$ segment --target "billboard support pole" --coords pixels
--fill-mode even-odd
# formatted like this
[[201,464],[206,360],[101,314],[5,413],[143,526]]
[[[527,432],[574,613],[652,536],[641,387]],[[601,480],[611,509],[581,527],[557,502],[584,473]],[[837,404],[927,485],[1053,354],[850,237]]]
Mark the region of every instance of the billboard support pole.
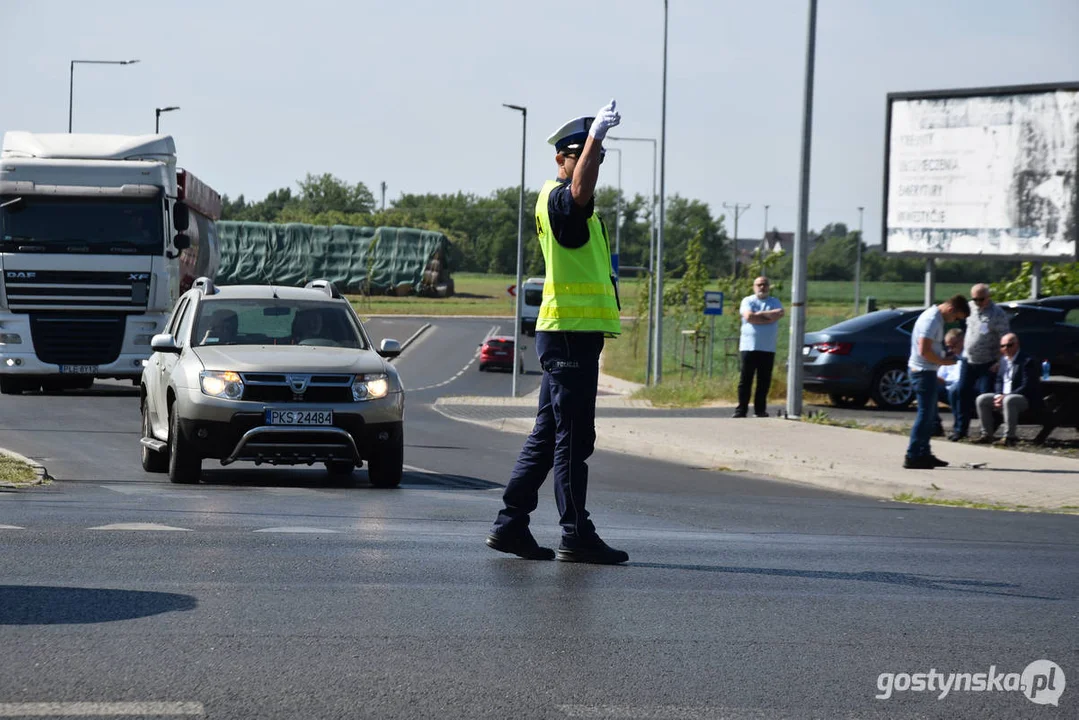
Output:
[[929,307],[935,304],[936,280],[936,269],[934,257],[926,257],[924,295],[924,306]]
[[1041,294],[1042,276],[1042,262],[1034,262],[1032,265],[1031,288],[1031,299],[1038,299]]

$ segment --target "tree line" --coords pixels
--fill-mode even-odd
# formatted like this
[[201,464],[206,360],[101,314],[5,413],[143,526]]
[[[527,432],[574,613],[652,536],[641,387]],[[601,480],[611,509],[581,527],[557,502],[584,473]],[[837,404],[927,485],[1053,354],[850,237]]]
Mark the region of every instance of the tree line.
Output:
[[[363,182],[351,184],[331,174],[308,175],[297,183],[297,190],[286,187],[271,191],[263,200],[249,201],[241,194],[233,200],[224,195],[222,220],[331,225],[411,227],[442,232],[452,241],[451,268],[454,272],[515,273],[519,187],[500,188],[485,196],[470,193],[440,194],[403,194],[383,209],[378,208],[373,194]],[[671,277],[680,278],[687,272],[687,256],[697,252],[704,267],[714,278],[730,275],[733,252],[724,214],[715,214],[705,201],[670,195],[665,208],[664,269]],[[622,223],[614,227],[619,190],[609,186],[596,189],[596,209],[607,224],[613,249],[618,239],[621,266],[647,267],[653,207],[648,197],[638,194],[622,197]],[[807,274],[810,280],[853,281],[859,233],[840,222],[827,224],[820,232],[811,232]],[[937,279],[941,282],[1021,282],[1022,269],[1015,261],[993,260],[942,260],[937,262]],[[925,260],[883,254],[878,246],[862,246],[862,280],[918,282],[924,278]],[[533,211],[538,192],[525,189],[525,274],[543,274],[543,260],[535,235]],[[1048,274],[1062,288],[1079,280],[1075,265],[1051,268]],[[768,271],[780,278],[790,277],[793,258],[788,255],[771,261]]]

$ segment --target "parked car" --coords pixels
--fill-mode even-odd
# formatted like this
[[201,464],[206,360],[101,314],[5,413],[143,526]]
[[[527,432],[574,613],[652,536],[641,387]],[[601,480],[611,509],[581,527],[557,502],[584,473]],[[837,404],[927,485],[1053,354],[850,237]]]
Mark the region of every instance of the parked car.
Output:
[[[842,407],[862,407],[871,399],[882,409],[903,409],[913,401],[914,395],[907,371],[912,329],[922,309],[907,308],[876,311],[847,320],[820,331],[806,334],[802,351],[804,374],[804,387],[807,391],[827,394],[835,405]],[[1022,348],[1038,360],[1049,359],[1054,375],[1079,376],[1079,295],[1000,304],[1010,318],[1011,328],[1019,337]]]
[[151,338],[152,352],[140,381],[142,466],[149,472],[166,472],[173,483],[197,483],[203,458],[219,459],[223,466],[238,461],[284,465],[324,463],[331,476],[348,477],[363,462],[367,463],[370,482],[377,487],[395,487],[402,479],[404,392],[397,372],[387,360],[401,353],[398,341],[385,338],[377,351],[349,303],[329,281],[312,281],[304,289],[273,286],[217,286],[202,277],[179,299],[164,332]]
[[[492,369],[499,369],[512,371],[514,364],[514,338],[510,336],[497,335],[487,338],[481,345],[478,368],[480,372]],[[518,354],[517,360],[518,374],[524,374],[524,359]]]

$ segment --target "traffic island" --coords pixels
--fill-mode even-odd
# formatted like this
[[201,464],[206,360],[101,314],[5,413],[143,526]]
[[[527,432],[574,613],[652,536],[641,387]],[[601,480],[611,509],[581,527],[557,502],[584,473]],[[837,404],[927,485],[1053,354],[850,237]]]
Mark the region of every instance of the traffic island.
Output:
[[0,488],[7,489],[19,489],[47,484],[52,481],[45,467],[28,458],[0,447]]

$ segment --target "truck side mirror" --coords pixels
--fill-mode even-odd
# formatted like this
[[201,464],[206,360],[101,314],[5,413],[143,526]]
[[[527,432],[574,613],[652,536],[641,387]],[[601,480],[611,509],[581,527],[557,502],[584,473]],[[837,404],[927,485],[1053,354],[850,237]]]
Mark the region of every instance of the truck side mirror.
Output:
[[177,201],[173,207],[173,225],[175,230],[182,232],[188,229],[190,220],[188,207],[183,202]]
[[181,233],[174,236],[173,246],[179,251],[187,249],[191,246],[190,236]]

